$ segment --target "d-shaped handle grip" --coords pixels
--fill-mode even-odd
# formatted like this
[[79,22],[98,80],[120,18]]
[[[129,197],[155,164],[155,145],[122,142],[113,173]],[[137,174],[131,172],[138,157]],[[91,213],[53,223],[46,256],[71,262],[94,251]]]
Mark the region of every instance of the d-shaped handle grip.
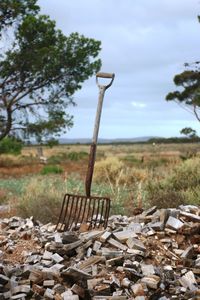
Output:
[[[110,73],[100,72],[96,74],[96,82],[99,87],[104,87],[106,89],[110,87],[112,85],[115,75],[114,73]],[[98,78],[104,78],[111,79],[110,83],[107,85],[103,85],[99,84]]]

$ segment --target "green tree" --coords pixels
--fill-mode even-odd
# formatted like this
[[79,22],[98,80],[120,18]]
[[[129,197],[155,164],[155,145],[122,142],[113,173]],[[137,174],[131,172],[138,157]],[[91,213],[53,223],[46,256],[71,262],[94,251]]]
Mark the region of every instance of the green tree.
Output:
[[9,47],[0,55],[0,140],[9,135],[19,135],[23,132],[24,136],[36,136],[39,142],[43,136],[46,139],[60,134],[73,125],[72,117],[66,112],[67,108],[70,104],[75,105],[72,97],[75,92],[80,89],[83,82],[98,71],[101,65],[101,61],[97,57],[100,50],[100,42],[75,33],[65,36],[60,30],[56,29],[56,24],[47,16],[38,14],[39,8],[36,4],[36,0],[7,0],[0,3],[0,10],[1,14],[0,23],[1,38],[6,29],[12,30],[12,36]]
[[180,132],[182,134],[186,136],[191,139],[196,138],[197,137],[196,130],[193,129],[189,127],[187,127],[183,128]]
[[180,90],[177,90],[173,92],[168,93],[167,97],[166,95],[166,100],[169,101],[173,100],[182,105],[186,107],[186,109],[193,112],[197,120],[200,122],[200,73],[199,62],[194,62],[196,63],[189,64],[185,63],[185,71],[179,74],[174,77],[174,82],[176,86],[180,87]]
[[3,29],[7,29],[7,28],[15,23],[19,22],[24,16],[25,15],[34,15],[38,13],[39,11],[39,6],[36,4],[37,0],[1,0],[0,7],[0,35],[2,35],[3,31]]

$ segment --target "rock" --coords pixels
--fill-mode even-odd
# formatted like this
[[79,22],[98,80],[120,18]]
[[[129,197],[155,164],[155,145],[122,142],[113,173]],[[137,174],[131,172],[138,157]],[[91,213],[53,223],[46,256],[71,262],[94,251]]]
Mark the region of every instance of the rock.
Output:
[[[0,220],[0,260],[0,300],[15,299],[53,299],[57,300],[70,299],[122,300],[127,299],[135,299],[139,300],[154,299],[164,300],[173,299],[197,299],[200,295],[200,237],[200,224],[199,220],[200,208],[191,206],[182,206],[177,209],[161,209],[153,208],[131,217],[123,216],[112,216],[109,220],[107,230],[93,230],[81,232],[76,229],[72,232],[55,232],[55,225],[49,223],[44,225],[30,218],[25,220],[17,217]],[[19,254],[19,260],[15,263],[12,258],[16,259]]]
[[166,226],[167,227],[171,229],[176,230],[177,230],[181,228],[184,224],[183,222],[178,219],[171,216],[170,215],[167,221]]
[[107,239],[109,240],[107,241],[110,245],[122,250],[125,251],[127,250],[127,246],[124,245],[116,240],[112,238],[109,238],[111,239]]
[[64,260],[63,257],[56,253],[54,253],[51,258],[54,260],[52,261],[56,261],[54,262],[59,263],[63,261]]
[[181,254],[181,258],[191,258],[193,255],[194,250],[193,252],[193,246],[189,246],[189,247],[185,249],[185,251]]
[[76,284],[74,284],[71,289],[72,292],[76,294],[82,298],[86,297],[85,296],[85,289],[84,289],[78,285]]
[[54,291],[51,289],[47,288],[44,294],[44,297],[47,299],[54,299]]
[[62,271],[62,275],[67,276],[73,277],[73,278],[82,280],[86,280],[92,278],[92,276],[86,272],[80,270],[73,267],[71,267],[67,268],[68,269]]
[[160,281],[160,277],[155,275],[150,275],[152,276],[146,276],[141,279],[141,282],[146,284],[147,286],[148,287],[153,289],[157,289],[158,287],[158,285]]
[[155,274],[154,266],[152,265],[142,264],[141,267],[142,272],[144,276],[152,275]]
[[128,230],[124,230],[119,232],[113,233],[113,234],[115,238],[119,240],[119,241],[123,243],[124,242],[125,242],[131,237],[137,237],[137,235],[134,231]]
[[145,251],[146,249],[146,248],[143,243],[139,240],[135,238],[131,237],[126,241],[126,243],[128,247],[128,248],[133,249],[142,250],[140,251]]
[[111,235],[112,233],[108,231],[107,231],[102,234],[104,235],[101,235],[100,240],[102,243],[105,243]]
[[179,280],[180,282],[183,287],[188,288],[192,291],[194,291],[198,289],[197,287],[197,283],[194,275],[192,271],[187,272],[184,276],[182,276]]
[[4,285],[8,283],[9,279],[8,277],[2,274],[0,274],[0,284]]

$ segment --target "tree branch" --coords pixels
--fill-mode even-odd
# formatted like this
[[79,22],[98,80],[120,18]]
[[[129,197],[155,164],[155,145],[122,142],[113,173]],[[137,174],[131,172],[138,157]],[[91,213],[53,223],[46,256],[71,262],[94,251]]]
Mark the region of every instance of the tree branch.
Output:
[[200,123],[200,116],[198,114],[197,109],[198,109],[196,105],[195,104],[193,109],[195,116]]

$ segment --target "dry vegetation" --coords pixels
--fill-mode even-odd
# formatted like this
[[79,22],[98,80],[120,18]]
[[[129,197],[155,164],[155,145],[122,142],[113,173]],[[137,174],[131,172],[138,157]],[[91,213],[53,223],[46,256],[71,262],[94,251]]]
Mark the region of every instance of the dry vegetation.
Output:
[[[154,205],[165,207],[174,206],[184,203],[199,204],[200,200],[200,155],[199,151],[200,145],[196,144],[188,144],[158,145],[136,144],[134,145],[99,145],[97,153],[97,158],[92,189],[93,195],[100,195],[109,196],[112,200],[112,213],[132,214],[136,207],[148,207]],[[64,192],[80,193],[84,195],[84,180],[86,172],[88,160],[89,145],[62,145],[51,148],[43,147],[43,155],[47,157],[47,165],[42,165],[38,157],[36,147],[28,147],[24,148],[20,156],[0,155],[0,203],[4,204],[8,203],[10,207],[25,217],[32,215],[44,222],[52,221],[56,221]]]

